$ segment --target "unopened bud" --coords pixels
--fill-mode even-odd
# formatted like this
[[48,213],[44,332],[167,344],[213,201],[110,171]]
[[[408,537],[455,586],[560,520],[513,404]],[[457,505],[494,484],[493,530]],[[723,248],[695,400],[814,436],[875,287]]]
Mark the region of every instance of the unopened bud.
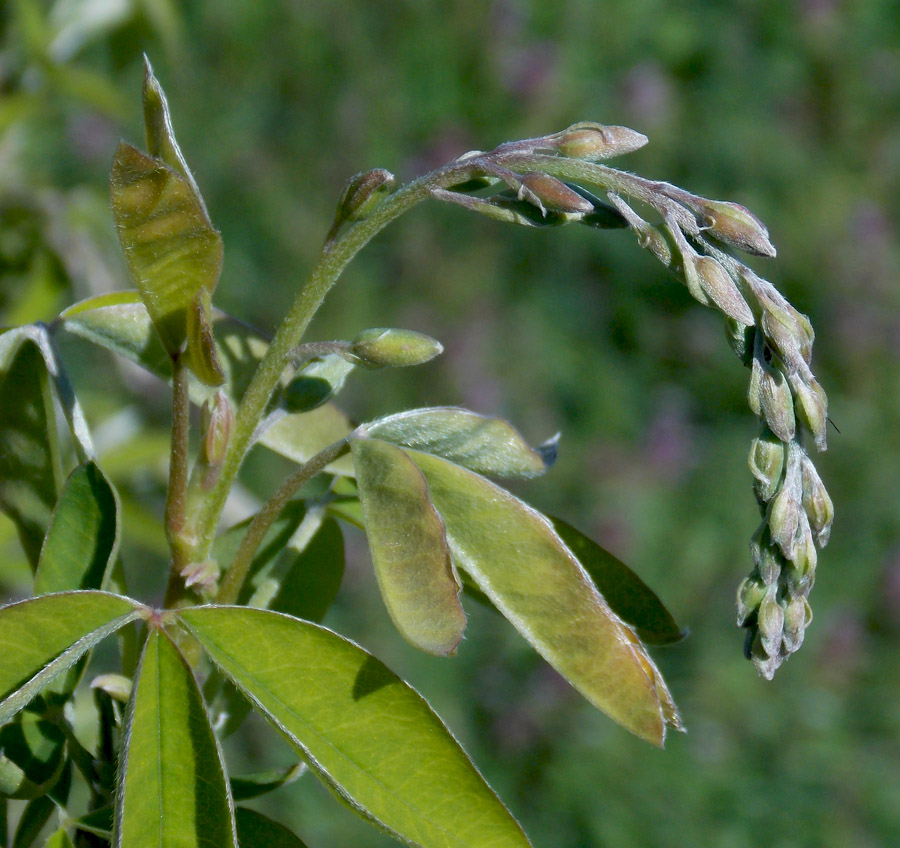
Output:
[[773,290],[757,295],[762,311],[760,323],[767,340],[785,362],[795,363],[795,367],[800,367],[799,360],[808,365],[811,359],[812,346],[814,335],[810,321]]
[[648,138],[642,134],[629,128],[621,126],[607,126],[592,122],[579,122],[563,131],[542,140],[546,146],[555,150],[563,156],[591,161],[597,161],[610,158],[637,150],[647,144]]
[[801,464],[802,503],[810,524],[811,529],[820,547],[824,547],[829,541],[834,512],[833,503],[810,458],[804,454]]
[[739,587],[737,594],[737,625],[742,627],[746,625],[753,615],[757,613],[761,602],[767,593],[766,585],[757,574],[752,574],[743,580]]
[[705,290],[700,273],[700,264],[701,258],[687,243],[679,231],[670,229],[676,240],[682,260],[682,268],[684,281],[691,295],[701,304],[705,306],[711,305],[713,301]]
[[800,518],[803,514],[799,496],[799,487],[791,484],[789,470],[786,479],[770,504],[767,516],[772,540],[780,549],[786,558],[790,560],[794,558]]
[[757,351],[751,367],[751,378],[748,394],[748,402],[753,412],[764,420],[771,430],[781,441],[786,443],[793,440],[796,426],[793,399],[787,379],[781,370],[770,365],[765,361],[764,354]]
[[801,595],[794,595],[788,602],[784,611],[783,640],[784,650],[788,653],[792,653],[798,650],[802,644],[806,629],[812,621],[812,610],[805,596]]
[[132,679],[119,674],[109,673],[95,677],[91,682],[90,687],[93,689],[98,689],[106,693],[112,698],[126,705],[130,697],[132,686]]
[[206,401],[202,409],[202,426],[204,430],[204,435],[202,446],[201,460],[211,467],[219,467],[224,460],[234,423],[234,412],[230,401],[223,391],[218,391],[211,400]]
[[590,201],[558,179],[547,174],[539,172],[530,172],[518,176],[521,184],[519,188],[519,198],[533,203],[543,211],[576,214],[588,214],[594,211],[594,206]]
[[615,208],[579,185],[571,183],[565,183],[568,187],[579,194],[591,203],[593,211],[579,217],[579,222],[599,229],[613,229],[624,228],[629,225],[624,216]]
[[700,256],[695,263],[695,268],[699,278],[699,284],[710,300],[727,316],[745,325],[753,325],[755,320],[753,313],[738,288],[735,282],[722,265],[713,258],[708,256]]
[[761,434],[752,443],[748,461],[751,472],[756,480],[755,488],[758,496],[764,502],[771,500],[780,485],[785,461],[785,450],[783,442],[768,429],[764,428]]
[[824,390],[815,378],[804,379],[801,375],[795,373],[790,376],[790,384],[794,395],[796,412],[801,423],[812,435],[817,448],[824,451],[827,447],[827,396]]
[[531,202],[518,200],[516,192],[505,192],[485,198],[472,196],[446,189],[432,188],[429,193],[435,199],[457,205],[499,221],[531,227],[542,227],[562,225],[570,222],[573,218],[580,219],[581,215],[573,216],[562,213],[548,212],[543,206],[539,207]]
[[760,604],[757,624],[762,648],[768,656],[777,656],[781,645],[784,623],[784,610],[776,599],[777,587],[771,586]]
[[725,324],[726,338],[733,351],[745,367],[750,367],[752,361],[756,328],[752,326],[747,326],[731,318],[727,318]]
[[392,173],[384,169],[379,168],[360,173],[350,178],[343,190],[339,199],[334,221],[329,236],[333,235],[343,223],[362,219],[368,216],[396,187],[396,179]]
[[687,205],[702,216],[702,223],[707,233],[724,242],[754,255],[772,257],[776,256],[776,249],[770,240],[767,228],[754,214],[740,204],[729,202],[708,200],[704,198],[695,197],[684,201]]
[[750,545],[751,555],[756,567],[756,572],[766,586],[774,585],[778,580],[784,564],[784,559],[778,550],[773,544],[768,522],[764,521],[759,527],[751,539]]
[[181,570],[180,574],[185,580],[185,586],[189,588],[195,587],[195,591],[205,596],[213,596],[217,588],[220,571],[215,560],[207,560],[200,562],[190,563]]
[[431,337],[414,331],[382,328],[363,330],[350,344],[349,352],[370,367],[404,367],[422,364],[434,358],[443,351],[442,344]]
[[811,588],[814,581],[817,562],[817,552],[806,515],[800,512],[793,553],[793,555],[787,562],[783,574],[785,582],[794,592],[807,594]]

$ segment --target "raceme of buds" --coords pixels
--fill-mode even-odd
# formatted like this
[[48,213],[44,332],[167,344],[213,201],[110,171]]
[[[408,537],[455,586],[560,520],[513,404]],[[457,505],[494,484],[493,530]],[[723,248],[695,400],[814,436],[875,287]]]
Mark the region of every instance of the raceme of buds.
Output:
[[370,368],[391,367],[407,367],[425,363],[442,353],[443,347],[438,341],[427,335],[413,331],[383,328],[363,330],[350,344],[348,352]]

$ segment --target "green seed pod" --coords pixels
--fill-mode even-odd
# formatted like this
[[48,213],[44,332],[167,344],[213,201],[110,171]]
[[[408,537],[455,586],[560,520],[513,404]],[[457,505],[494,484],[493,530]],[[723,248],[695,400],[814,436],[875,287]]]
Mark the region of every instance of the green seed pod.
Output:
[[767,592],[760,604],[757,624],[762,648],[769,657],[777,656],[781,645],[785,618],[783,609],[776,599],[776,589],[773,585]]
[[372,368],[389,367],[406,367],[425,363],[442,353],[443,347],[438,341],[429,336],[414,331],[382,328],[363,330],[350,344],[349,353],[356,357],[365,365]]
[[579,122],[556,134],[543,139],[545,146],[550,147],[564,156],[591,161],[597,161],[610,158],[637,150],[647,144],[648,138],[642,134],[624,126],[607,126],[592,122]]
[[767,592],[766,586],[758,574],[754,572],[742,581],[737,591],[737,625],[741,627],[746,626],[748,622],[757,612],[761,602]]
[[694,196],[690,201],[683,200],[689,207],[702,216],[701,224],[705,227],[706,232],[721,241],[734,246],[746,252],[756,255],[770,257],[776,257],[776,249],[770,240],[767,228],[756,216],[743,206],[733,202],[715,201]]
[[751,367],[756,330],[755,326],[747,326],[731,318],[726,318],[725,329],[727,341],[738,358],[747,367]]
[[834,513],[833,503],[810,458],[805,453],[801,460],[802,503],[810,524],[811,529],[820,547],[826,546],[829,540]]
[[756,479],[755,488],[758,497],[764,502],[768,502],[775,494],[781,482],[785,461],[785,448],[783,442],[765,426],[761,433],[752,443],[748,461],[751,472]]
[[753,313],[731,276],[719,262],[708,256],[700,256],[695,263],[695,269],[699,279],[699,285],[711,301],[727,316],[747,326],[753,325],[755,320]]

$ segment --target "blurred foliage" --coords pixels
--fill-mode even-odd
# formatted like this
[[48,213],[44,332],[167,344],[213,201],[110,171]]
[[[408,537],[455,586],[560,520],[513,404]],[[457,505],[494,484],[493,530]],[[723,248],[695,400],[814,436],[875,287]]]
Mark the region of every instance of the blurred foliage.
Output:
[[[691,731],[662,753],[648,749],[581,702],[503,625],[479,609],[456,659],[422,658],[395,636],[377,596],[361,537],[349,536],[350,561],[340,601],[328,620],[372,650],[427,695],[540,846],[878,846],[900,843],[900,496],[897,485],[900,443],[900,17],[890,0],[736,0],[732,2],[457,0],[445,3],[211,0],[5,0],[0,9],[0,325],[51,319],[67,302],[126,285],[108,208],[106,176],[119,137],[140,141],[141,52],[148,52],[169,94],[179,138],[226,246],[218,306],[271,330],[318,253],[344,179],[363,168],[386,167],[405,180],[470,148],[557,130],[580,118],[633,126],[652,141],[623,165],[705,195],[743,202],[767,222],[780,257],[758,265],[816,326],[816,369],[830,397],[834,430],[819,469],[835,501],[837,524],[819,563],[815,620],[804,648],[772,684],[761,682],[740,655],[741,633],[733,626],[734,589],[749,566],[747,540],[757,521],[745,456],[755,426],[745,402],[746,373],[728,351],[720,327],[621,232],[522,231],[447,208],[420,209],[384,234],[355,262],[316,320],[314,338],[351,338],[366,326],[406,326],[442,339],[446,355],[415,372],[355,374],[346,404],[353,415],[369,417],[413,405],[457,403],[508,417],[536,442],[561,429],[560,461],[548,476],[521,489],[532,502],[586,530],[635,568],[693,633],[685,643],[655,652]],[[86,396],[103,466],[124,496],[127,567],[143,593],[166,549],[159,524],[166,464],[157,429],[167,420],[151,382],[85,345],[71,343],[74,378]],[[271,814],[293,824],[309,844],[384,844],[305,778],[275,794]],[[28,576],[10,524],[0,521],[3,588],[14,595]],[[228,756],[257,770],[277,762],[263,730],[231,745]],[[245,477],[249,497],[270,491],[285,468],[277,458],[253,456]]]

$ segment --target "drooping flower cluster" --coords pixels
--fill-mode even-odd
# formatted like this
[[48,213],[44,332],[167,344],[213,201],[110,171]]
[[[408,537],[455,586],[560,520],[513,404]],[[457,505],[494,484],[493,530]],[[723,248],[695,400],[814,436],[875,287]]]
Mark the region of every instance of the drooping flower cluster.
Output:
[[[737,621],[747,632],[746,653],[763,677],[770,679],[783,661],[799,648],[812,617],[808,596],[814,581],[818,548],[828,543],[834,508],[806,448],[810,442],[819,450],[826,450],[827,397],[810,369],[814,333],[810,324],[774,287],[727,251],[729,247],[767,258],[776,255],[764,224],[740,204],[704,199],[667,183],[652,181],[596,163],[600,160],[632,151],[647,142],[643,135],[627,128],[581,123],[553,135],[505,144],[489,152],[472,151],[457,161],[468,166],[466,183],[431,189],[432,196],[502,220],[535,227],[578,222],[601,228],[629,227],[640,243],[682,280],[696,301],[724,313],[730,346],[751,372],[748,401],[762,425],[748,458],[763,519],[750,544],[754,567],[738,590]],[[646,220],[630,205],[635,201],[652,210],[657,222]],[[607,195],[603,201],[591,191]]]

